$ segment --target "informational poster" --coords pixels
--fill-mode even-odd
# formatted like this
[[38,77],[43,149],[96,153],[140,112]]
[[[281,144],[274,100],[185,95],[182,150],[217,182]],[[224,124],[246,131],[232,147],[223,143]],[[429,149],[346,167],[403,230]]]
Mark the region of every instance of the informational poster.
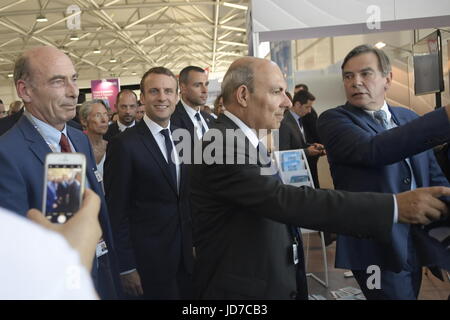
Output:
[[101,99],[105,101],[113,111],[116,111],[115,108],[116,99],[117,95],[120,90],[120,81],[117,77],[112,79],[91,80],[91,85],[92,99]]
[[277,64],[281,70],[287,82],[288,87],[288,91],[293,92],[294,86],[295,86],[294,82],[293,63],[292,54],[291,41],[281,41],[277,42],[270,42],[270,46],[271,60]]
[[279,176],[280,176],[284,184],[287,184],[299,187],[300,186],[305,186],[314,187],[312,177],[305,153],[302,149],[296,149],[292,150],[280,151],[275,151],[274,153],[279,172]]

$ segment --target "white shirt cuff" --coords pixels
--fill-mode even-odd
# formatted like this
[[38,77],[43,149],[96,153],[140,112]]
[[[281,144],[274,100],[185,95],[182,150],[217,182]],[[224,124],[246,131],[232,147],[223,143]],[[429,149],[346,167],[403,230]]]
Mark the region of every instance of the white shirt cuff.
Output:
[[120,273],[120,275],[125,275],[130,274],[138,269],[135,268],[127,271],[125,271]]
[[393,195],[394,201],[394,219],[393,223],[397,223],[398,221],[398,209],[397,202],[395,194]]

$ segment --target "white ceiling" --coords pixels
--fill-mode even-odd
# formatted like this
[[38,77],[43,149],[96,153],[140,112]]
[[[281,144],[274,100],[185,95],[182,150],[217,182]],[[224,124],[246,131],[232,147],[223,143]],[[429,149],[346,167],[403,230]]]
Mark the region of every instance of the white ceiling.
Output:
[[[192,0],[0,0],[0,78],[7,78],[8,74],[12,73],[14,61],[20,53],[30,47],[41,45],[52,45],[67,51],[73,60],[82,79],[90,79],[113,76],[132,76],[134,71],[139,76],[152,66],[165,66],[177,73],[184,67],[191,64],[206,68],[213,72],[224,72],[236,58],[247,54],[246,20],[248,0],[212,0],[206,1]],[[73,10],[67,13],[69,5],[76,5],[81,9],[81,13]],[[47,18],[48,22],[37,22],[36,17],[42,14]],[[70,40],[71,35],[77,35],[80,40]],[[101,49],[101,53],[93,53],[96,48]],[[117,62],[110,62],[111,58],[115,58]],[[228,6],[234,3],[238,8]]]

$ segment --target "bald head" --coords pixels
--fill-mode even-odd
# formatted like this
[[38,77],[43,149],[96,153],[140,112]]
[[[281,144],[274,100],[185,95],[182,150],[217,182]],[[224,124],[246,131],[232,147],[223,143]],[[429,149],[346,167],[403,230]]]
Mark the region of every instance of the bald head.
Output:
[[73,64],[69,57],[63,52],[55,47],[42,47],[36,47],[26,51],[20,56],[16,62],[14,70],[14,78],[17,92],[19,97],[21,97],[28,111],[37,118],[53,126],[61,131],[66,122],[75,116],[75,111],[79,90],[76,82],[78,77]]
[[68,56],[63,52],[55,47],[45,46],[38,46],[40,47],[35,47],[26,51],[16,60],[14,70],[14,81],[16,85],[18,80],[31,80],[34,72],[39,70],[42,65],[48,63],[48,61],[53,61],[57,58],[61,58],[72,63]]
[[286,87],[286,83],[283,74],[277,65],[269,60],[252,57],[244,57],[233,62],[224,77],[222,84],[223,101],[226,109],[239,118],[251,128],[256,129],[275,129],[279,127],[279,123],[283,116],[284,107],[291,104],[285,93]]
[[254,75],[255,63],[260,59],[252,57],[243,57],[233,62],[230,66],[224,77],[221,88],[222,89],[223,101],[224,105],[226,106],[232,103],[234,94],[239,86],[244,85],[248,88],[251,93],[254,89]]

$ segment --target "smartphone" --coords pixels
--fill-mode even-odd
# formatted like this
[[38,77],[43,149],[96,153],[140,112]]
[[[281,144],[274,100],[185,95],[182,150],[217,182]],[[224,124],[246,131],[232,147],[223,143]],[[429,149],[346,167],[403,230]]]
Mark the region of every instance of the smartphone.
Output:
[[49,220],[53,223],[63,224],[75,214],[80,208],[85,187],[86,165],[86,159],[84,154],[80,153],[50,153],[46,155],[43,192],[43,206],[42,211]]

